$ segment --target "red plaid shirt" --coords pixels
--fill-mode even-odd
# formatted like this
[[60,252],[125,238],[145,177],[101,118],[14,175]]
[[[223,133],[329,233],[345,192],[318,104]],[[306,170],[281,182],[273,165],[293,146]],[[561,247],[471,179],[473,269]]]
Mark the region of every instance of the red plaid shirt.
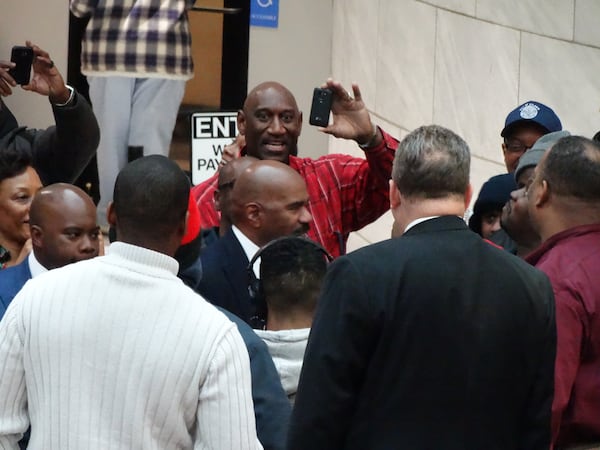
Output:
[[[314,218],[307,236],[319,243],[335,257],[345,253],[345,245],[350,232],[361,229],[378,218],[389,209],[389,182],[395,150],[398,144],[397,140],[382,130],[383,140],[379,146],[365,150],[366,159],[337,154],[327,155],[317,159],[289,156],[289,166],[298,172],[305,180],[309,196],[308,208]],[[202,228],[207,228],[219,225],[220,217],[218,212],[214,209],[213,194],[217,186],[218,173],[192,189],[199,208]]]

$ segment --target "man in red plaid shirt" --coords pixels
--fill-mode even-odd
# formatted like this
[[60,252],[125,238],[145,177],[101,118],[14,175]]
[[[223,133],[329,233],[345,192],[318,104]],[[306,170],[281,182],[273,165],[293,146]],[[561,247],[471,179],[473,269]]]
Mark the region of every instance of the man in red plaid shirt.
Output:
[[[357,230],[374,221],[389,209],[389,182],[393,160],[398,141],[373,124],[357,84],[352,85],[354,98],[336,81],[329,79],[325,86],[333,91],[332,113],[333,122],[320,130],[335,137],[354,140],[365,151],[366,159],[337,154],[327,155],[317,159],[297,157],[297,142],[302,126],[302,116],[292,92],[277,82],[265,82],[251,90],[237,119],[239,132],[245,139],[245,145],[239,153],[243,156],[248,155],[261,159],[277,160],[286,163],[303,177],[307,185],[309,197],[309,209],[314,219],[307,236],[323,245],[334,257],[345,253],[345,245],[350,232]],[[217,174],[192,189],[200,211],[202,228],[218,226],[220,218],[214,207],[213,195],[217,187]],[[229,157],[237,157],[229,149]]]

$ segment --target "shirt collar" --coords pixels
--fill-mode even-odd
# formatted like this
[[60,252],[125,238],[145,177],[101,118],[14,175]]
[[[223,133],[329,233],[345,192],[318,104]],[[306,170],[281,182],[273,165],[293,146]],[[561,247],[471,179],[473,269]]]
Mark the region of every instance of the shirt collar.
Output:
[[566,241],[584,234],[600,232],[600,224],[589,224],[585,225],[582,225],[570,228],[557,233],[550,237],[537,248],[527,255],[525,256],[525,260],[530,264],[534,266],[538,264],[545,254],[550,252],[557,245],[562,244]]
[[437,215],[435,216],[431,216],[418,218],[410,222],[406,227],[403,233],[404,234],[405,233],[411,228],[419,224],[428,220],[440,217],[441,216]]
[[[232,225],[232,231],[242,247],[247,257],[248,261],[251,261],[255,254],[259,251],[260,247],[253,243],[249,238],[245,236],[241,230],[234,225]],[[253,266],[253,270],[257,278],[259,278],[260,272],[259,270],[260,266],[260,256],[255,262]]]
[[39,275],[48,271],[40,262],[36,259],[33,251],[32,250],[29,254],[28,259],[29,267],[32,277],[33,278],[34,278]]

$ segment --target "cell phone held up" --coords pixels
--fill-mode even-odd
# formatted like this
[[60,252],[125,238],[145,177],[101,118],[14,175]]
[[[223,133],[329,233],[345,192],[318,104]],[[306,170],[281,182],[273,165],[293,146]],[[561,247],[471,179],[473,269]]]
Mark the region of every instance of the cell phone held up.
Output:
[[329,117],[331,109],[333,93],[330,89],[322,88],[314,88],[309,121],[309,123],[314,126],[327,127],[329,122]]
[[9,73],[18,85],[25,85],[29,83],[34,55],[32,47],[22,46],[13,46],[11,53],[11,62],[15,63],[15,68],[9,69]]

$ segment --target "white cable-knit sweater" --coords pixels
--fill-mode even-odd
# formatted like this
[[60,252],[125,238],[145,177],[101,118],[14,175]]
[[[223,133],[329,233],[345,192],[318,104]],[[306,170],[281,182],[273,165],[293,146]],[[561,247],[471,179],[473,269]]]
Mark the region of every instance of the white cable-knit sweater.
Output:
[[176,278],[178,265],[175,260],[163,254],[118,242],[111,245],[108,255],[50,271],[28,282],[12,303],[0,324],[0,449],[18,449],[17,442],[31,420],[32,433],[29,448],[49,450],[216,449],[261,449],[257,439],[251,394],[248,353],[235,325]]

